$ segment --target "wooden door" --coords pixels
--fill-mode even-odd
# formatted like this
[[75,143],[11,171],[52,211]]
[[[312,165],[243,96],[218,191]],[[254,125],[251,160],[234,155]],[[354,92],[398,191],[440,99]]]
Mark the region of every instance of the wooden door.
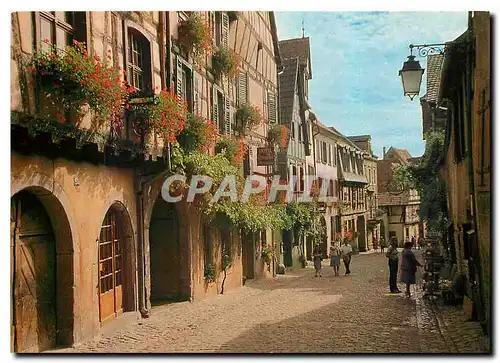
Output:
[[12,198],[13,224],[13,281],[13,318],[14,350],[19,353],[27,353],[38,352],[56,347],[56,329],[57,323],[55,297],[55,243],[49,218],[44,208],[34,196],[24,193],[17,198]]
[[123,311],[123,279],[122,264],[123,260],[122,255],[122,242],[120,236],[117,219],[117,212],[112,209],[106,214],[101,230],[99,244],[99,303],[100,321],[103,323],[114,318]]

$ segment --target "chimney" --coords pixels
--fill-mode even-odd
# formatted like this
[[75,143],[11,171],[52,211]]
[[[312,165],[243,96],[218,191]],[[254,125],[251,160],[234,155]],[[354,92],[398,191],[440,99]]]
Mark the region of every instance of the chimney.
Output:
[[386,149],[386,147],[383,147],[383,154],[382,159],[385,159]]

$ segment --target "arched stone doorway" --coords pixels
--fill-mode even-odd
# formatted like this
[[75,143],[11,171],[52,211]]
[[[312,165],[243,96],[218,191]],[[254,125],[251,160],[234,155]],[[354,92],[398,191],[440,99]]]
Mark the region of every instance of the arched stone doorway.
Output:
[[102,324],[113,319],[125,311],[130,311],[134,310],[134,275],[132,267],[134,264],[133,253],[134,249],[133,238],[133,231],[129,215],[125,207],[119,202],[115,202],[108,210],[103,220],[101,227],[98,244],[98,271],[99,319]]
[[183,292],[181,278],[182,269],[186,267],[188,261],[183,261],[182,255],[184,251],[181,245],[179,218],[179,214],[176,208],[175,204],[166,202],[160,195],[155,202],[151,216],[149,227],[150,265],[151,287],[151,304],[157,304],[169,301],[185,300],[186,296],[185,292]]
[[73,288],[74,283],[73,260],[73,243],[68,218],[60,202],[52,192],[40,187],[30,187],[15,194],[11,199],[11,292],[12,296],[11,317],[12,346],[14,351],[18,353],[38,352],[72,344],[73,340],[74,301]]
[[367,248],[366,237],[366,228],[365,217],[363,216],[358,216],[357,221],[358,241],[358,247],[360,252],[365,252]]

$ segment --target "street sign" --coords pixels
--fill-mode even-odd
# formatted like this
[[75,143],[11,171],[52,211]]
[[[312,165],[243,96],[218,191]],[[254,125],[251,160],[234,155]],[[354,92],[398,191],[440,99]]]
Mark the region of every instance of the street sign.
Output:
[[268,147],[259,147],[261,148],[257,148],[257,166],[270,166],[274,165],[274,152],[272,148]]

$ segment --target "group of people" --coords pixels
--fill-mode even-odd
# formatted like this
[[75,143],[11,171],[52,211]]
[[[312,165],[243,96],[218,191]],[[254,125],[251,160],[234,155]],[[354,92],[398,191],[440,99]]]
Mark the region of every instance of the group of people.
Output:
[[[411,297],[410,286],[415,283],[417,267],[422,267],[412,250],[414,242],[408,241],[404,243],[404,248],[401,254],[401,282],[406,285],[406,289],[405,294],[407,298]],[[350,275],[350,265],[353,252],[352,246],[346,240],[341,247],[340,242],[336,241],[332,245],[329,250],[330,266],[333,267],[335,276],[339,276],[340,264],[342,258],[345,268],[345,275]],[[398,273],[400,256],[399,255],[397,238],[393,236],[390,240],[390,244],[385,256],[388,258],[389,274],[389,287],[391,293],[402,293],[397,286],[397,277]],[[321,272],[323,253],[319,244],[316,244],[313,251],[313,257],[315,272],[315,277],[322,277]],[[381,248],[386,247],[381,244]]]
[[[414,247],[417,249],[422,249],[424,246],[424,240],[419,236],[417,241],[413,235],[411,239],[412,240],[408,240],[408,237],[406,237],[405,243],[411,242],[412,247]],[[380,248],[382,254],[387,246],[386,243],[383,237],[380,240]],[[392,236],[391,239],[396,237]]]
[[[415,283],[416,278],[415,278],[417,267],[422,266],[416,258],[416,257],[412,250],[413,243],[408,241],[404,243],[404,248],[401,255],[401,282],[406,284],[406,289],[405,294],[408,299],[411,295],[410,290],[410,286]],[[390,241],[390,245],[386,254],[388,259],[389,273],[389,287],[391,293],[401,293],[397,285],[397,277],[399,265],[399,253],[397,249],[398,242],[396,237],[391,237]]]
[[[342,259],[344,264],[345,270],[345,276],[350,275],[350,265],[353,252],[352,246],[345,240],[344,245],[341,246],[339,241],[334,242],[330,248],[329,254],[330,262],[330,266],[333,267],[335,276],[339,276],[340,264],[340,260]],[[321,262],[323,258],[323,253],[318,243],[313,250],[313,257],[315,272],[315,277],[322,277],[321,272]]]

